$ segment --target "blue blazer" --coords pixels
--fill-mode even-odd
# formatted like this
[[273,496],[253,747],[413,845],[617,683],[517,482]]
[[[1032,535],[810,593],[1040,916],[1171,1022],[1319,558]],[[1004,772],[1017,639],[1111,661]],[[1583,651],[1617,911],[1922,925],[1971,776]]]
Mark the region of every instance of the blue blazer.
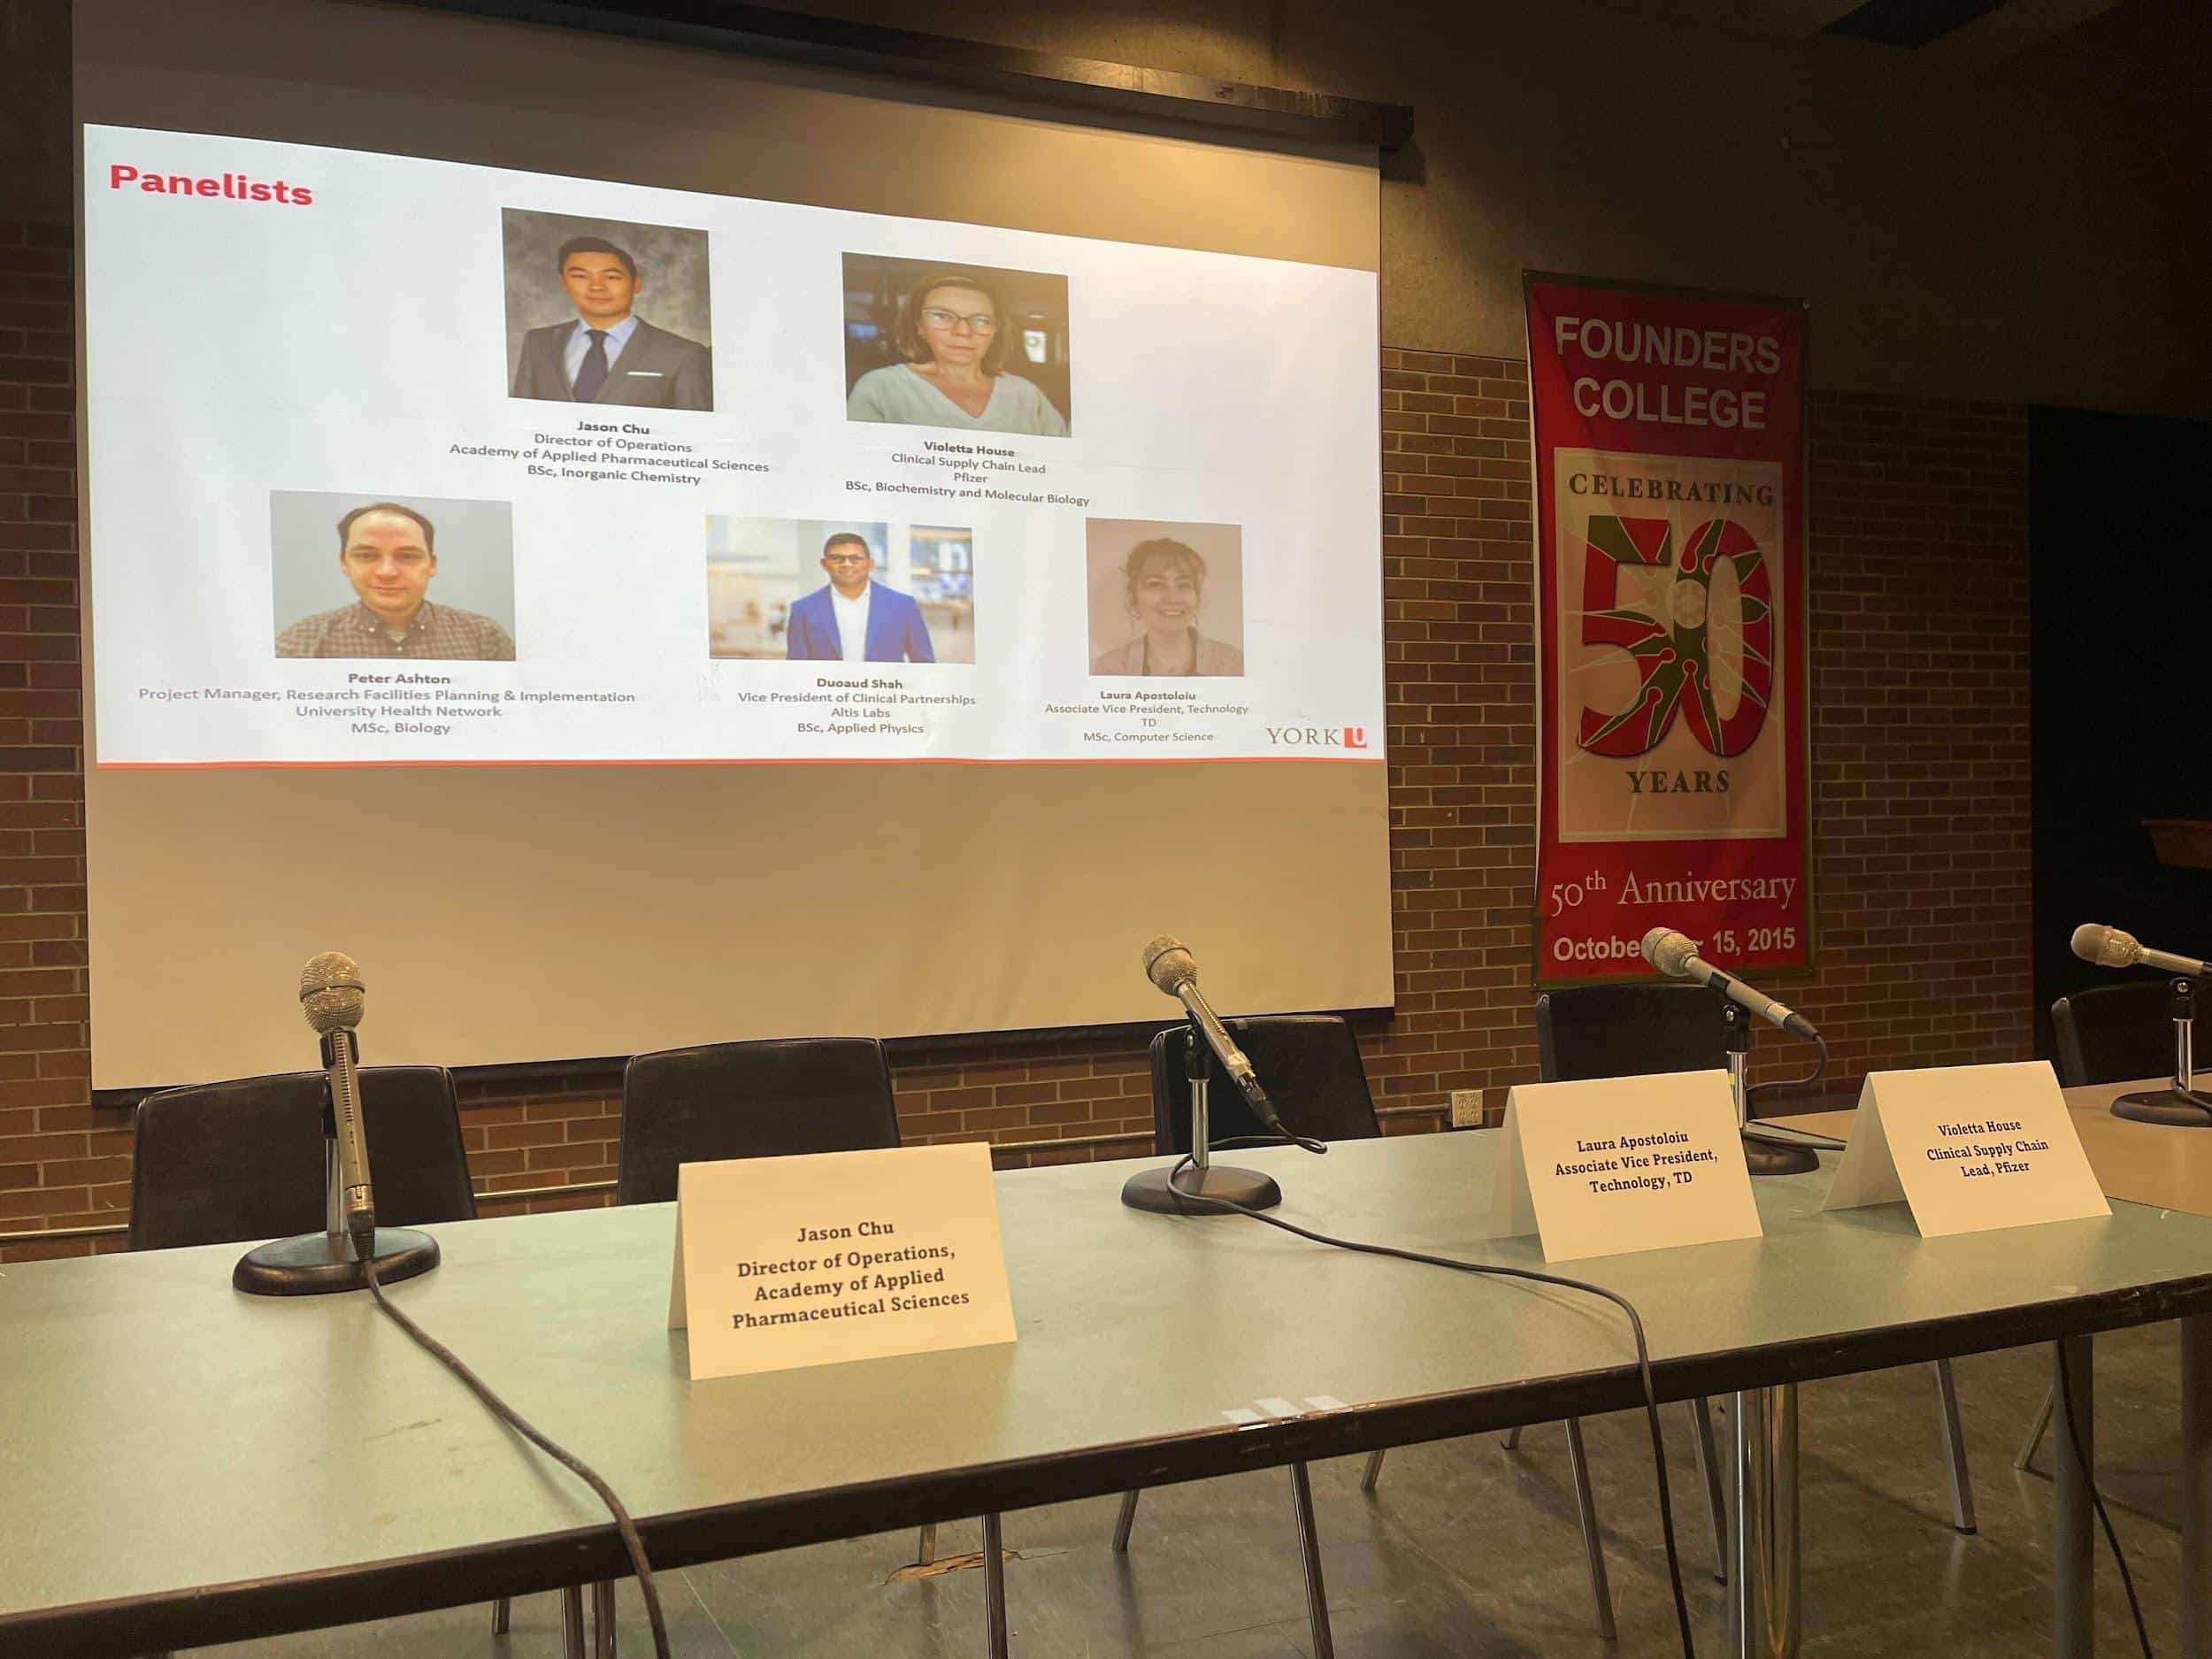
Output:
[[[878,583],[872,584],[864,654],[865,661],[933,663],[933,651],[918,604],[912,597]],[[830,588],[827,584],[793,603],[787,620],[787,657],[788,660],[842,660],[843,654]]]

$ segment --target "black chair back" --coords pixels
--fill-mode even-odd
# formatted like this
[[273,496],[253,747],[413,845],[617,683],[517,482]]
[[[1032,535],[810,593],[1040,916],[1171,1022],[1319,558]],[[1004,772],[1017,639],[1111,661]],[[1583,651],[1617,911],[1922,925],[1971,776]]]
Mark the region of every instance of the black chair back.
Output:
[[[167,1090],[143,1099],[135,1113],[129,1243],[133,1250],[242,1241],[321,1232],[326,1225],[324,1139],[321,1129],[325,1074],[318,1070]],[[476,1213],[451,1076],[442,1066],[383,1066],[360,1070],[363,1118],[380,1225],[400,1226],[472,1218]]]
[[2059,1080],[2066,1087],[2147,1079],[2171,1078],[2175,1051],[2169,979],[2161,979],[2125,982],[2077,992],[2057,998],[2052,1005]]
[[[1257,1077],[1286,1127],[1299,1134],[1323,1141],[1374,1138],[1381,1132],[1355,1035],[1340,1016],[1237,1017],[1222,1022],[1251,1061]],[[1187,1023],[1156,1033],[1149,1051],[1156,1154],[1188,1153],[1190,1135],[1187,1057],[1191,1033]],[[1216,1065],[1208,1095],[1210,1141],[1268,1133],[1236,1086]]]
[[631,1058],[625,1073],[617,1202],[624,1204],[674,1201],[678,1170],[682,1163],[898,1147],[900,1140],[887,1061],[880,1041],[872,1038],[810,1038],[725,1043],[641,1055]]
[[1728,1037],[1716,994],[1697,986],[1641,982],[1564,989],[1540,994],[1535,1005],[1540,1079],[1545,1081],[1566,1081],[1726,1068]]

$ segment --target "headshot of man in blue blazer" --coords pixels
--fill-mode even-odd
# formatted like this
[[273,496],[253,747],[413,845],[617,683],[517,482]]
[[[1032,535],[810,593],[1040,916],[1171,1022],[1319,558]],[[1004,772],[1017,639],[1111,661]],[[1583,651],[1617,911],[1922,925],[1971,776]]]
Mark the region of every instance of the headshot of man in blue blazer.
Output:
[[856,533],[839,532],[826,540],[821,564],[830,580],[825,587],[801,597],[790,606],[787,636],[787,659],[860,662],[935,662],[933,646],[918,603],[910,596],[872,581],[873,555],[866,541]]
[[705,346],[645,321],[633,308],[645,283],[631,252],[600,237],[571,238],[555,257],[560,280],[577,314],[575,319],[531,329],[524,335],[511,392],[512,397],[639,407],[707,411],[713,407],[710,354]]

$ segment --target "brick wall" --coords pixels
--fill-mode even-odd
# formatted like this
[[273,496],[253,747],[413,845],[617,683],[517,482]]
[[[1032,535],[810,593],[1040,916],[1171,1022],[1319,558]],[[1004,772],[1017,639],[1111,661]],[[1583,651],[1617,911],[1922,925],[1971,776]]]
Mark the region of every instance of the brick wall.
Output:
[[1814,893],[1821,967],[1788,1001],[1811,1013],[1831,1042],[1839,1094],[1852,1095],[1869,1067],[1965,1064],[2029,1057],[2032,1051],[2027,417],[2020,406],[1817,393],[1811,399],[1810,620],[1813,695]]
[[128,1193],[128,1125],[100,1125],[88,1103],[84,897],[82,743],[79,681],[72,256],[69,227],[0,220],[0,1231],[111,1220]]
[[[1832,1040],[1832,1097],[1850,1093],[1866,1066],[2018,1058],[2031,1050],[2025,415],[2018,407],[1821,392],[1811,408],[1815,893],[1821,966],[1790,993]],[[1533,639],[1525,365],[1389,349],[1384,353],[1386,640],[1396,1013],[1361,1036],[1371,1081],[1394,1131],[1436,1127],[1455,1088],[1480,1088],[1494,1112],[1506,1087],[1535,1075],[1529,992],[1534,809]],[[119,1223],[127,1204],[128,1123],[88,1104],[85,996],[82,810],[68,228],[0,222],[0,1232]],[[1002,1164],[1123,1155],[1143,1149],[1150,1133],[1141,1037],[1111,1033],[1047,1045],[980,1041],[917,1045],[895,1064],[899,1115],[910,1140],[989,1139]],[[465,1134],[480,1189],[488,1194],[611,1179],[617,1125],[611,1081],[603,1071],[525,1089],[479,1080],[464,1085]],[[0,1259],[112,1248],[112,1240],[0,1245]],[[1799,1056],[1762,1042],[1754,1075]]]

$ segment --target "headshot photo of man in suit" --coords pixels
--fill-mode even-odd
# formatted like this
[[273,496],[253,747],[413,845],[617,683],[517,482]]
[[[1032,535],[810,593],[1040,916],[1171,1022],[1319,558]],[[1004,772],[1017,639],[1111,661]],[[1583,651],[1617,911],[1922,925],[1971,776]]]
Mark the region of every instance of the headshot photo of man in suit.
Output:
[[936,659],[920,607],[913,598],[872,580],[874,557],[867,541],[854,532],[839,532],[827,538],[820,563],[830,580],[825,587],[800,597],[791,605],[787,626],[787,657],[791,660],[933,663]]
[[[497,620],[471,610],[433,603],[426,593],[439,569],[434,525],[419,508],[388,500],[355,506],[337,519],[338,568],[355,594],[355,602],[301,618],[279,631],[274,654],[280,658],[405,658],[442,660],[514,661],[517,652],[512,636]],[[310,498],[295,498],[303,508]]]
[[530,328],[522,336],[510,392],[512,397],[620,406],[702,411],[712,409],[711,357],[709,348],[673,330],[646,320],[637,309],[647,290],[647,271],[629,249],[603,236],[580,234],[563,241],[550,263],[571,315],[563,320]]

